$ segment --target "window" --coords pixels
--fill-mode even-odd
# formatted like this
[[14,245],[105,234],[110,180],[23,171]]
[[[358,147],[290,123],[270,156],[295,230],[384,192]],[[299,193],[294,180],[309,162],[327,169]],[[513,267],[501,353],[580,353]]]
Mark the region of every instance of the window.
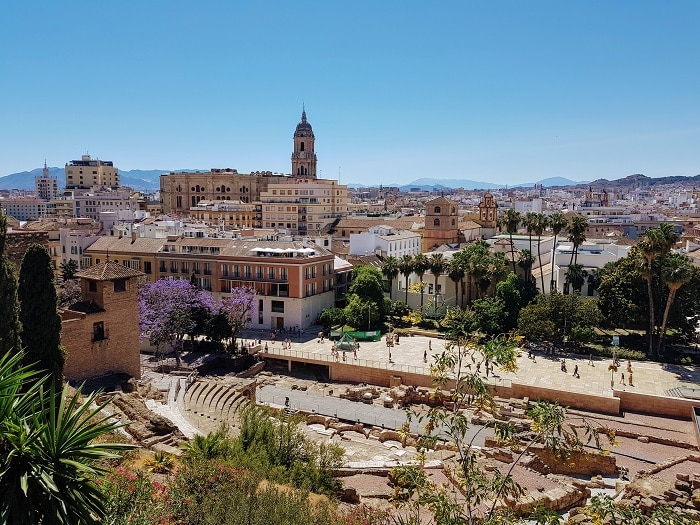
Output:
[[271,311],[274,313],[284,313],[284,301],[277,301],[273,300],[272,302],[271,300]]
[[280,268],[279,274],[279,278],[282,280],[287,280],[288,277],[287,268],[282,267],[284,268]]
[[440,226],[440,220],[439,218],[435,218],[433,222],[434,226]]
[[114,291],[115,293],[124,292],[126,291],[126,279],[118,279],[114,281]]
[[245,272],[245,278],[250,279],[251,277],[251,266],[245,266],[244,270]]
[[263,278],[263,269],[261,266],[257,266],[256,269],[256,278],[261,279]]
[[268,270],[268,278],[270,279],[274,279],[275,277],[275,268],[273,267],[269,267]]
[[149,261],[144,261],[144,271],[146,274],[150,274],[152,273],[151,262]]
[[439,206],[435,206],[434,209],[434,213],[437,214],[441,213],[441,208]]
[[228,265],[224,264],[221,266],[221,270],[222,276],[227,277],[229,274],[229,269]]
[[104,326],[104,322],[94,322],[93,325],[93,336],[92,340],[93,342],[105,340],[106,339],[105,334]]

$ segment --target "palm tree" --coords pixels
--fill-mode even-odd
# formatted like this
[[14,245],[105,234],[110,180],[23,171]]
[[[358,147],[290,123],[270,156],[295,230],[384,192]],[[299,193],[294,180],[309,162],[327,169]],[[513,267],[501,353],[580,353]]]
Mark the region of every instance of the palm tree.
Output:
[[514,253],[513,234],[517,233],[518,227],[521,222],[521,214],[510,207],[504,214],[500,221],[501,224],[509,235],[511,247],[511,257],[513,269],[513,273],[517,274],[516,269],[516,263]]
[[510,269],[504,253],[494,253],[489,255],[488,260],[487,273],[489,284],[493,286],[493,293],[495,294],[496,285],[507,277]]
[[406,254],[399,259],[398,264],[399,273],[405,277],[405,301],[408,306],[408,284],[410,275],[413,273],[414,265],[414,260],[413,256]]
[[481,282],[485,277],[487,273],[487,267],[486,263],[487,259],[490,254],[488,245],[485,241],[481,240],[470,245],[464,250],[465,254],[465,269],[468,274],[470,283],[468,288],[469,294],[468,301],[470,304],[472,299],[471,294],[472,286],[472,282],[476,288],[479,298],[482,287]]
[[588,273],[584,268],[583,265],[577,264],[569,265],[569,266],[565,274],[565,294],[568,293],[569,284],[576,291],[580,293],[583,285],[586,281]]
[[447,267],[448,276],[455,283],[455,305],[460,305],[462,301],[458,301],[459,293],[458,284],[462,282],[465,276],[465,268],[461,256],[459,255],[465,252],[455,252]]
[[413,271],[418,277],[420,285],[420,292],[421,296],[420,307],[421,312],[423,311],[424,299],[424,293],[423,278],[430,265],[428,258],[425,254],[419,253],[414,257],[413,266]]
[[532,266],[534,261],[534,257],[530,250],[523,249],[519,252],[518,259],[518,265],[524,270],[526,281],[532,280],[531,271]]
[[570,218],[568,226],[568,239],[573,245],[573,249],[569,265],[573,264],[577,264],[578,248],[586,239],[586,235],[585,235],[588,225],[587,219],[583,216],[579,215],[575,215]]
[[646,261],[646,267],[642,273],[643,278],[646,280],[649,305],[648,353],[653,357],[654,349],[655,313],[653,295],[652,280],[653,282],[653,264],[663,253],[666,242],[658,230],[652,229],[646,231],[638,245],[639,249]]
[[[548,222],[554,236],[553,247],[553,253],[556,249],[557,245],[557,238],[563,229],[567,226],[568,222],[567,218],[564,214],[560,212],[556,212],[549,216]],[[554,290],[554,274],[552,274],[552,278],[550,280],[550,291]],[[552,266],[554,262],[552,253]]]
[[660,331],[657,351],[657,355],[660,355],[664,347],[664,341],[668,317],[669,313],[677,292],[680,288],[691,280],[693,273],[693,264],[687,256],[680,254],[672,254],[666,257],[662,270],[662,277],[663,281],[667,286],[669,291],[663,316],[662,326]]
[[123,425],[111,422],[103,410],[109,402],[97,403],[98,391],[83,399],[80,390],[71,393],[67,384],[61,389],[56,389],[56,383],[49,376],[41,377],[30,368],[21,367],[22,352],[13,352],[0,357],[0,485],[0,523],[26,524],[47,523],[53,524],[100,523],[105,516],[104,495],[96,481],[103,472],[99,465],[103,460],[119,457],[113,452],[134,448],[129,445],[95,441]]
[[388,281],[389,287],[390,299],[394,300],[392,296],[393,289],[392,285],[394,279],[398,276],[399,272],[399,262],[397,258],[393,256],[387,256],[383,262],[381,271]]
[[[532,254],[532,236],[534,231],[536,218],[537,213],[531,212],[527,212],[522,219],[522,224],[525,228],[528,235],[529,245],[529,253]],[[532,280],[531,269],[532,271],[532,263],[527,270],[531,273],[526,276],[526,280]]]
[[533,231],[537,236],[538,261],[541,277],[542,293],[545,293],[544,284],[543,271],[541,259],[541,238],[542,234],[549,224],[549,218],[542,213],[537,213],[533,215],[532,223]]
[[444,254],[440,253],[433,253],[429,259],[429,267],[430,273],[432,273],[434,277],[434,301],[433,299],[434,307],[434,311],[438,310],[437,309],[437,289],[438,279],[445,269],[447,264],[444,257]]

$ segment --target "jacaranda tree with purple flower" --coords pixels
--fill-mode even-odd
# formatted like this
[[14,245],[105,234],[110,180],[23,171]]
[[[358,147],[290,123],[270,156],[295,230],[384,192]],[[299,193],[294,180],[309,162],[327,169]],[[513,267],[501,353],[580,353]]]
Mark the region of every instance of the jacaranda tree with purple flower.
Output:
[[177,367],[181,365],[181,353],[184,336],[193,332],[201,316],[205,311],[208,315],[217,310],[217,306],[211,294],[194,286],[188,280],[157,280],[159,281],[144,284],[139,291],[139,313],[141,336],[148,339],[150,343],[159,349],[164,345],[169,344],[173,346]]
[[238,335],[241,330],[248,326],[252,319],[257,313],[256,290],[250,287],[242,287],[232,288],[230,296],[223,299],[221,303],[221,310],[225,315],[231,328],[232,338],[232,348],[236,349],[236,340]]

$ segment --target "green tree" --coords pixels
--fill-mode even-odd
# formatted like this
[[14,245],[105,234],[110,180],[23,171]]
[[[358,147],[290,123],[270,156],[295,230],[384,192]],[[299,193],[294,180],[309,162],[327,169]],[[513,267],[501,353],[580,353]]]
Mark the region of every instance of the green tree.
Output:
[[518,259],[518,264],[524,271],[524,281],[532,281],[532,268],[534,261],[534,257],[530,250],[524,249],[519,252],[517,259]]
[[504,227],[509,236],[510,242],[510,250],[513,273],[517,273],[516,270],[515,249],[513,241],[513,234],[517,233],[520,224],[522,220],[522,215],[514,210],[513,208],[509,208],[504,214],[499,221],[502,228]]
[[19,306],[17,291],[18,285],[14,266],[5,254],[6,231],[7,227],[5,215],[0,215],[0,356],[12,349],[19,350],[21,346],[21,330]]
[[661,327],[659,334],[659,341],[657,350],[657,354],[660,355],[664,348],[665,334],[670,310],[679,289],[691,280],[693,273],[692,263],[687,256],[680,254],[671,254],[665,259],[662,271],[662,278],[668,289],[668,294]]
[[[554,236],[553,245],[553,249],[556,249],[558,240],[558,236],[561,232],[567,225],[568,221],[565,215],[561,212],[557,212],[550,215],[548,219],[548,225],[552,230]],[[554,278],[552,277],[550,281],[550,291],[554,290]]]
[[393,289],[392,285],[395,278],[396,279],[399,273],[399,260],[392,256],[388,256],[383,260],[382,267],[382,274],[387,278],[388,282],[390,299],[394,300],[393,299],[392,293]]
[[340,308],[328,308],[323,310],[320,316],[320,320],[323,325],[329,328],[336,326],[340,326],[344,325],[346,321],[345,317],[344,310]]
[[534,233],[537,237],[537,247],[538,251],[537,255],[538,259],[538,264],[540,271],[542,293],[545,293],[543,271],[541,256],[542,249],[541,244],[541,238],[544,231],[549,224],[549,220],[547,216],[542,213],[535,213],[532,218],[532,228]]
[[404,276],[405,280],[405,302],[408,306],[409,276],[413,273],[414,261],[411,255],[406,254],[401,257],[398,265],[400,274]]
[[569,265],[565,273],[565,289],[564,293],[568,294],[570,286],[575,291],[579,293],[581,292],[583,284],[585,283],[589,273],[584,269],[583,265],[577,264],[573,264]]
[[43,523],[50,524],[99,524],[105,515],[104,498],[101,488],[95,481],[101,472],[100,463],[106,459],[115,458],[114,452],[131,448],[127,445],[97,441],[103,436],[117,429],[121,424],[112,422],[103,409],[109,402],[97,403],[98,391],[82,399],[80,391],[70,394],[68,384],[61,389],[49,376],[41,379],[33,369],[20,366],[22,353],[0,355],[0,522],[24,525]]
[[[417,276],[420,284],[421,282],[422,284],[425,273],[430,269],[430,262],[428,258],[425,254],[421,253],[413,256],[413,271]],[[424,288],[425,287],[421,286],[420,291],[420,309],[421,313],[423,312],[424,300]]]
[[[458,255],[463,252],[456,252],[448,263],[447,268],[448,277],[452,280],[455,286],[455,305],[461,305],[459,293],[460,289],[459,284],[463,282],[465,275],[465,267],[461,257]],[[463,290],[462,295],[463,297]]]
[[357,295],[363,300],[368,300],[374,302],[378,307],[380,316],[385,315],[384,306],[384,299],[383,276],[380,270],[373,266],[369,265],[362,265],[353,268],[353,280],[349,290],[349,295]]
[[50,255],[44,246],[39,244],[31,244],[27,250],[21,263],[18,292],[20,308],[20,321],[22,325],[21,338],[25,353],[25,363],[38,363],[38,368],[49,372],[58,383],[63,380],[64,351],[61,345],[61,319],[57,310],[58,301]]
[[566,295],[555,292],[547,295],[538,295],[533,302],[521,309],[518,318],[518,333],[528,339],[563,342],[564,337],[570,338],[573,330],[581,333],[582,329],[595,327],[600,323],[601,315],[597,305],[597,300],[591,297],[584,298],[577,293]]
[[346,323],[358,330],[365,329],[369,330],[373,326],[378,325],[384,317],[380,307],[383,303],[379,303],[371,299],[354,294],[348,295],[348,303],[343,310]]
[[432,253],[428,260],[429,265],[428,269],[434,278],[434,297],[433,302],[434,314],[437,315],[438,301],[437,302],[438,290],[438,280],[439,278],[445,270],[447,263],[443,253]]
[[532,263],[534,261],[534,257],[532,254],[532,239],[536,224],[536,212],[526,212],[522,218],[521,222],[526,231],[528,238],[529,245],[528,248],[528,253],[532,256],[532,261],[527,270],[526,276],[526,280],[532,279]]
[[[504,371],[517,371],[517,340],[501,335],[480,343],[472,338],[470,328],[472,320],[469,311],[455,307],[449,309],[442,323],[447,331],[446,350],[435,357],[431,372],[434,388],[433,396],[437,399],[449,399],[449,403],[438,403],[425,414],[408,413],[409,424],[415,419],[422,432],[418,437],[419,464],[394,467],[390,475],[395,487],[394,500],[403,510],[407,523],[419,524],[427,511],[431,514],[429,522],[443,525],[464,524],[508,523],[507,517],[501,513],[509,506],[502,505],[507,498],[521,496],[522,490],[513,480],[512,469],[534,444],[539,443],[564,457],[575,450],[580,451],[588,444],[600,447],[600,432],[585,420],[580,423],[580,430],[567,423],[570,417],[564,408],[555,404],[536,402],[527,410],[532,423],[532,431],[526,440],[517,439],[515,429],[508,424],[496,423],[495,436],[505,445],[509,442],[519,454],[506,472],[486,470],[472,444],[479,432],[470,432],[469,408],[477,407],[489,410],[496,410],[494,398],[479,371],[484,361]],[[457,466],[454,478],[458,486],[456,491],[446,490],[442,484],[433,482],[422,467],[426,451],[436,449],[443,439],[455,450]],[[408,424],[401,431],[407,432]]]
[[580,246],[586,239],[586,232],[588,227],[588,223],[586,217],[579,215],[572,215],[567,226],[568,234],[568,240],[572,243],[573,248],[569,265],[577,264],[578,250]]
[[63,281],[66,281],[74,279],[76,274],[78,271],[78,263],[74,259],[70,259],[66,262],[61,262],[60,267]]

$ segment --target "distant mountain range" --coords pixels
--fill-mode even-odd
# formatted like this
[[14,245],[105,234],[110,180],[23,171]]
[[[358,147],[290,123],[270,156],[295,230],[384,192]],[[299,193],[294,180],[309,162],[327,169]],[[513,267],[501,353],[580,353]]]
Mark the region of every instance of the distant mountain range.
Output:
[[[174,170],[119,170],[121,185],[128,186],[136,190],[150,192],[159,190],[160,186],[159,179],[160,175]],[[23,190],[35,190],[35,177],[43,175],[43,168],[37,168],[30,171],[25,171],[0,177],[0,190],[8,190],[12,189]],[[53,167],[49,167],[49,175],[58,179],[58,184],[61,189],[65,186],[65,173],[64,168]],[[178,171],[196,171],[194,170],[175,170]]]
[[[599,179],[592,181],[575,181],[562,177],[547,178],[533,183],[526,183],[507,185],[511,188],[527,188],[539,183],[544,187],[564,187],[588,184],[597,188],[612,187],[643,187],[686,182],[694,184],[700,184],[700,175],[690,176],[671,176],[651,178],[641,174],[634,174],[616,180]],[[407,184],[383,184],[389,187],[398,187],[403,191],[436,191],[462,188],[466,190],[499,189],[507,187],[504,185],[464,179],[449,179],[421,178]],[[207,171],[192,169],[170,170],[135,170],[119,170],[121,184],[140,191],[153,192],[159,190],[160,186],[159,179],[161,174],[173,171]],[[33,190],[35,186],[35,177],[42,175],[43,168],[37,168],[32,170],[15,173],[0,177],[0,190],[16,189],[21,190]],[[49,174],[58,179],[59,188],[63,188],[65,184],[65,177],[64,168],[50,167]],[[351,183],[347,185],[354,188],[362,188],[376,187],[380,185],[369,185]]]
[[[384,186],[396,187],[397,186],[403,191],[438,191],[441,189],[453,189],[462,188],[466,190],[497,189],[507,187],[504,185],[464,179],[446,179],[420,178],[410,183],[401,185],[395,184],[385,184]],[[554,177],[541,180],[535,183],[525,183],[507,186],[512,187],[531,187],[535,184],[541,184],[546,187],[559,186],[569,186],[588,183],[585,181],[575,181],[561,177]],[[355,188],[370,187],[378,187],[379,185],[352,184],[348,185]]]

